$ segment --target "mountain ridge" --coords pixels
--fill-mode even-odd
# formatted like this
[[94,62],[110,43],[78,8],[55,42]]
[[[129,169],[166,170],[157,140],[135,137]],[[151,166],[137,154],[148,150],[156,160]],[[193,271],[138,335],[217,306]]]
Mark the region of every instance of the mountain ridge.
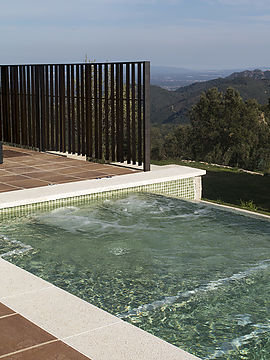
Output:
[[190,85],[181,87],[174,91],[170,91],[151,84],[151,122],[154,124],[184,124],[189,122],[188,113],[191,108],[199,101],[201,93],[215,87],[220,91],[225,92],[229,86],[240,92],[241,97],[245,100],[252,98],[257,100],[262,105],[267,103],[270,97],[270,70],[263,71],[259,69],[247,70],[240,72],[235,72],[224,78],[219,78],[202,82],[196,82]]

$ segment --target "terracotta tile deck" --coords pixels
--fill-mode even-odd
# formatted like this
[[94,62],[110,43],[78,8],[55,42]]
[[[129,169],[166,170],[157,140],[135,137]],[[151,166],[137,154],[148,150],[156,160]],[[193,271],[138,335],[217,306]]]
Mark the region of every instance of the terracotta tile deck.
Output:
[[104,164],[100,164],[73,159],[61,156],[24,149],[7,146],[3,146],[3,153],[4,163],[0,165],[0,193],[4,192],[52,185],[100,178],[133,173],[139,171],[134,169],[123,168],[112,165]]
[[7,307],[0,302],[0,359],[11,360],[54,360],[58,359],[65,360],[88,360],[90,359],[75,350],[41,328]]

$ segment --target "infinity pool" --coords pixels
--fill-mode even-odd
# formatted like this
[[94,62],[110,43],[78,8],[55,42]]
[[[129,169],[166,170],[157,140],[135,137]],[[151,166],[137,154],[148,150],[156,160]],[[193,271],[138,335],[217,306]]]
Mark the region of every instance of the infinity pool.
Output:
[[246,216],[205,205],[158,196],[140,194],[116,200],[99,201],[87,206],[61,208],[53,211],[7,221],[0,225],[0,253],[5,259],[151,333],[204,359],[270,359],[270,221]]

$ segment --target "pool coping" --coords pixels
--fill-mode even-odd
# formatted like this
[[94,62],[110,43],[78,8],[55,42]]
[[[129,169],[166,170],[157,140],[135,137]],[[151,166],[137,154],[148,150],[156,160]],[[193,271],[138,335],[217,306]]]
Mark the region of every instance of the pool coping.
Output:
[[146,332],[71,294],[1,258],[0,259],[1,283],[0,290],[0,301],[14,311],[71,347],[92,360],[124,360],[128,359],[133,360],[195,360],[199,358]]
[[[49,186],[14,191],[10,192],[0,193],[0,209],[4,209],[50,201],[75,197],[112,191],[135,188],[137,187],[164,183],[181,179],[198,178],[206,174],[205,170],[198,169],[177,165],[170,165],[162,166],[152,165],[150,172],[138,172],[131,174],[124,175],[107,178],[96,179],[66,183]],[[200,191],[195,189],[195,195],[199,200],[200,196]]]
[[270,215],[264,214],[257,212],[252,211],[245,209],[240,208],[228,205],[221,204],[213,202],[210,200],[202,200],[201,198],[200,202],[214,207],[217,207],[224,210],[228,210],[245,215],[257,218],[262,218],[265,220],[269,220],[270,222]]

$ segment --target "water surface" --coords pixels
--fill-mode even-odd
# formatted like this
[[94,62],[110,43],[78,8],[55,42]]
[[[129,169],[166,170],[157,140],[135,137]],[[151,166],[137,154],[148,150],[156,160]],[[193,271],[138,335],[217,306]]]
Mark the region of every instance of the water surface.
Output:
[[0,238],[0,254],[7,260],[104,309],[149,332],[204,359],[270,359],[270,221],[246,216],[200,204],[153,195],[132,195],[122,199],[95,202],[87,206],[62,208],[49,212],[29,216],[23,219],[15,219],[1,223]]

